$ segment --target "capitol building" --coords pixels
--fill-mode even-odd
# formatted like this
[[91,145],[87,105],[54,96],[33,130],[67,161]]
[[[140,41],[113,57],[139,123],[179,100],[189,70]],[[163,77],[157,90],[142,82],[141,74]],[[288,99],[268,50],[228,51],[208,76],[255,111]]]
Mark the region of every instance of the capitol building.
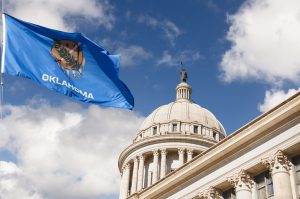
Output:
[[265,199],[269,198],[276,199],[300,199],[300,92],[296,94],[269,111],[261,115],[228,136],[225,129],[213,113],[192,101],[192,87],[188,84],[186,71],[182,69],[181,74],[181,81],[176,88],[176,100],[166,105],[161,106],[156,109],[144,120],[131,144],[120,155],[118,164],[121,175],[120,199]]

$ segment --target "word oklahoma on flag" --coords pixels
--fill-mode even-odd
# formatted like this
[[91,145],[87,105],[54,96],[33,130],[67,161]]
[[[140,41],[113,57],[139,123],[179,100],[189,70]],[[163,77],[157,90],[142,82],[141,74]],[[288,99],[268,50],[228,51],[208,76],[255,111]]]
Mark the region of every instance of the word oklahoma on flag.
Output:
[[119,55],[110,55],[109,52],[80,33],[69,33],[55,30],[22,21],[6,14],[3,14],[4,34],[4,42],[2,58],[3,60],[1,68],[4,73],[16,76],[19,76],[31,79],[46,87],[51,90],[85,102],[94,103],[109,107],[114,107],[132,109],[134,104],[134,100],[132,95],[126,85],[118,78],[119,62]]

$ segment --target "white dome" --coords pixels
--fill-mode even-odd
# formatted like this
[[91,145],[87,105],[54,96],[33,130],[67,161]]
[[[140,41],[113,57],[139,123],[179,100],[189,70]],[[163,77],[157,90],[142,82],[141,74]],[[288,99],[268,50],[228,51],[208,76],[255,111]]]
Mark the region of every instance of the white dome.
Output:
[[170,123],[178,121],[185,123],[191,123],[198,124],[217,131],[225,136],[226,136],[225,130],[221,124],[211,112],[204,108],[188,100],[178,100],[176,101],[162,106],[153,111],[149,116],[145,119],[140,127],[140,131],[143,131],[155,125],[165,123]]
[[176,101],[170,103],[166,105],[161,106],[152,112],[144,121],[140,127],[139,132],[137,136],[134,141],[138,141],[148,137],[158,136],[163,135],[180,133],[186,135],[196,135],[219,141],[225,137],[226,137],[226,133],[222,125],[211,112],[204,108],[192,102],[191,98],[192,88],[185,82],[181,82],[176,88]]

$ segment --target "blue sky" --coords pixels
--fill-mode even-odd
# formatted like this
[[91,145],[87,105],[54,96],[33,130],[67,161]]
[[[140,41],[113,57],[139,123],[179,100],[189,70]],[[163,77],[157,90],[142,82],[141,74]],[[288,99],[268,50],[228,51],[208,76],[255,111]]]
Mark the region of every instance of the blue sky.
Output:
[[[158,106],[171,102],[175,97],[175,88],[179,81],[180,62],[182,61],[188,72],[188,81],[193,88],[193,100],[197,103],[213,112],[224,125],[229,134],[259,114],[257,103],[263,101],[264,95],[264,85],[260,84],[244,82],[225,83],[220,77],[219,64],[225,51],[230,45],[225,38],[229,25],[226,21],[227,15],[235,12],[244,1],[227,0],[221,2],[205,1],[191,1],[183,3],[179,1],[128,1],[116,2],[109,2],[114,8],[114,13],[117,18],[113,29],[109,30],[102,27],[94,27],[92,23],[83,22],[76,24],[75,31],[79,31],[101,44],[114,54],[119,53],[117,49],[121,47],[125,49],[134,46],[142,47],[144,53],[133,57],[131,63],[125,66],[121,64],[120,77],[130,88],[135,98],[135,111],[145,116],[149,114]],[[45,99],[54,104],[70,99],[48,91],[32,82],[13,77],[6,77],[5,82],[5,102],[15,104],[24,104],[34,96],[38,96]],[[178,29],[178,33],[169,28],[171,35],[169,39],[164,30],[166,22],[170,22]],[[165,53],[172,56],[172,60],[158,64]],[[155,27],[148,24],[151,18],[162,24]],[[10,85],[20,85],[10,93]],[[14,93],[18,92],[18,98]]]
[[[76,3],[69,1],[62,2],[58,0],[46,2],[36,0],[28,1],[14,0],[7,4],[5,9],[9,14],[34,23],[61,30],[81,32],[106,48],[113,54],[121,54],[120,78],[128,85],[135,98],[135,107],[133,112],[107,109],[74,101],[64,96],[47,90],[29,80],[9,76],[5,76],[4,97],[5,109],[9,113],[0,126],[0,139],[0,159],[9,168],[6,174],[16,182],[15,186],[24,193],[33,195],[38,198],[74,198],[70,192],[56,188],[50,181],[58,178],[62,186],[67,184],[77,194],[76,198],[103,198],[110,199],[118,197],[118,172],[116,168],[106,178],[111,180],[110,184],[117,187],[109,189],[104,186],[103,173],[98,170],[104,170],[116,163],[117,156],[122,149],[131,142],[137,132],[138,124],[158,106],[169,103],[175,99],[175,88],[179,81],[180,62],[182,61],[188,73],[188,81],[193,89],[192,100],[210,111],[223,123],[228,135],[299,90],[300,61],[298,59],[300,50],[299,31],[299,18],[300,4],[295,0],[290,0],[284,4],[278,0],[243,0],[201,0],[181,1],[177,0],[153,1],[140,0],[108,1],[81,0]],[[62,150],[62,154],[71,156],[76,152],[83,152],[77,146],[85,148],[87,143],[96,148],[93,150],[88,149],[81,155],[87,164],[81,164],[75,157],[70,161],[83,167],[75,168],[66,162],[46,169],[36,172],[28,165],[40,164],[37,158],[47,154],[54,160],[64,161],[56,151]],[[104,156],[94,150],[100,149],[105,151],[107,147],[115,148],[105,164],[101,166]],[[45,184],[36,186],[36,181],[44,171],[51,185]],[[97,173],[96,180],[90,180],[90,173],[83,173],[87,166]],[[113,137],[116,147],[101,141],[108,139],[110,133],[118,138]],[[25,143],[33,143],[37,141],[43,143],[40,147],[35,148]],[[28,176],[32,186],[23,185],[24,176]],[[125,125],[123,133],[118,129],[112,125]],[[84,136],[83,142],[76,140],[74,134]],[[52,175],[58,171],[68,172],[68,175]],[[2,194],[10,194],[11,198],[17,197],[7,189]],[[49,132],[36,137],[33,133],[42,131]],[[97,182],[91,189],[84,186]],[[23,134],[23,130],[29,133],[35,138]],[[95,121],[86,127],[87,120]],[[31,151],[42,150],[39,155]],[[53,131],[47,128],[53,125]],[[91,165],[92,161],[100,165]],[[67,144],[67,148],[59,143]],[[48,152],[49,147],[54,150]],[[71,153],[70,149],[77,149]],[[76,190],[90,190],[85,192]],[[49,133],[55,137],[49,137]],[[96,142],[95,137],[100,141]]]

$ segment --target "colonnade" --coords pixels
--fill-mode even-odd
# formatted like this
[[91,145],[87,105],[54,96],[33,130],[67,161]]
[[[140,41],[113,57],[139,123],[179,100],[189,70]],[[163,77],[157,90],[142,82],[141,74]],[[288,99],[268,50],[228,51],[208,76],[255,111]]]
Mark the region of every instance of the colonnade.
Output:
[[[280,150],[276,152],[276,153],[269,157],[262,159],[261,162],[270,172],[272,176],[274,192],[274,199],[293,199],[291,180],[290,175],[291,163],[288,159],[286,155]],[[251,175],[247,171],[242,169],[237,173],[227,179],[231,183],[235,190],[236,195],[236,199],[251,199],[256,197],[253,197],[254,187],[254,181]],[[198,196],[201,199],[222,199],[222,191],[212,186],[207,189],[199,193]]]
[[[121,188],[120,199],[125,199],[130,195],[143,189],[144,182],[145,160],[150,154],[140,154],[127,162],[123,165],[121,176],[122,176],[121,183]],[[156,183],[160,179],[164,178],[167,174],[167,158],[168,150],[175,150],[171,149],[161,148],[163,149],[157,149],[153,150],[151,154],[153,158],[153,167],[152,184]],[[190,149],[182,148],[178,148],[178,155],[179,165],[177,166],[182,166],[185,162],[185,160],[188,161],[192,160],[193,156],[193,149],[189,148]],[[160,165],[159,162],[159,155],[160,157]],[[131,175],[133,177],[130,179]],[[186,153],[186,158],[185,156]]]

